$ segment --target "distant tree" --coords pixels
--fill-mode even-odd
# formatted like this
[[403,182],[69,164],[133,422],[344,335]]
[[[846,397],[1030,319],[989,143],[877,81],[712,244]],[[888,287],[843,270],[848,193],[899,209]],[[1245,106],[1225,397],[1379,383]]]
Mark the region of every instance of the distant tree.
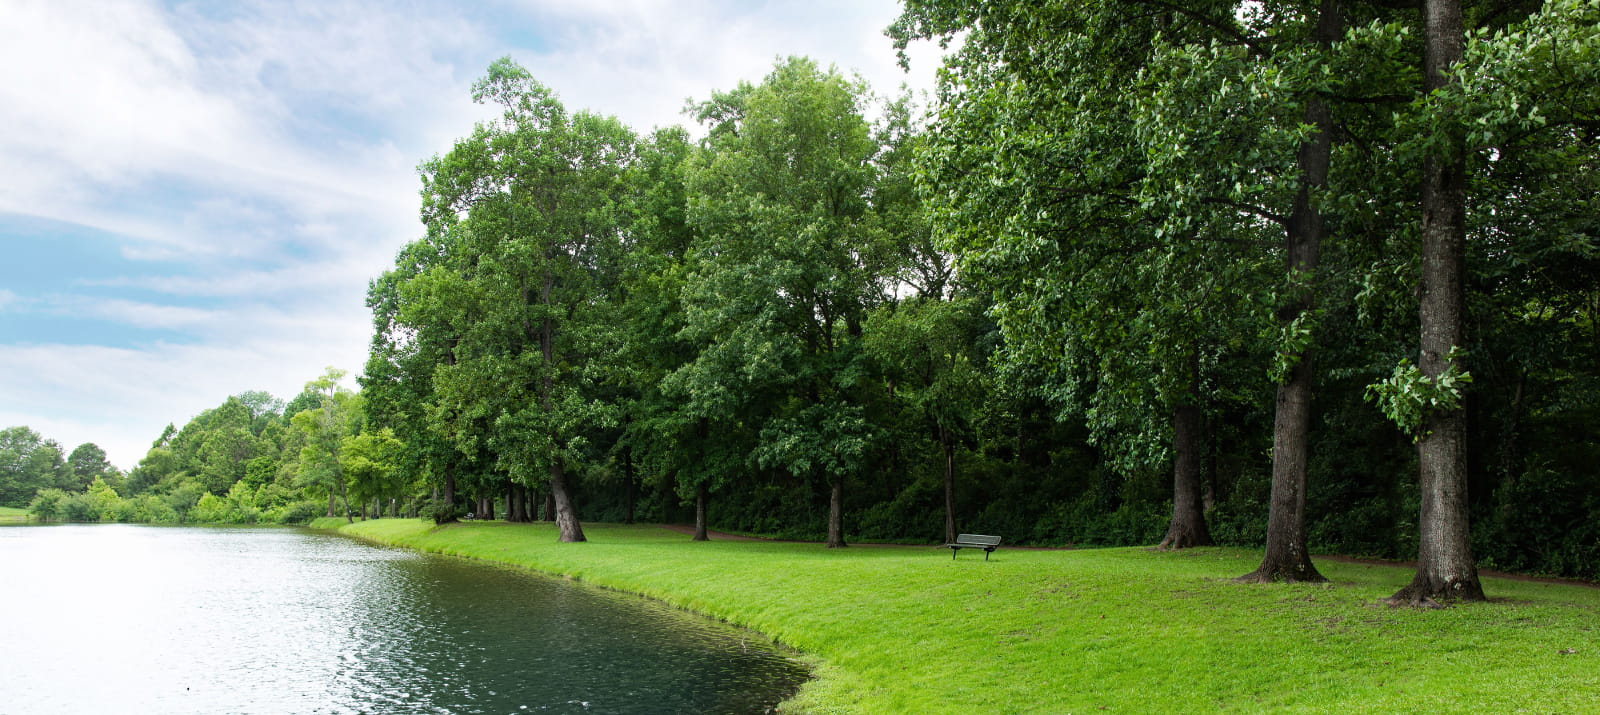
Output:
[[335,497],[342,499],[347,519],[351,518],[346,476],[343,461],[344,439],[360,431],[361,411],[359,396],[338,384],[346,375],[345,371],[329,367],[322,377],[307,383],[305,392],[320,395],[320,405],[303,410],[292,417],[292,423],[306,440],[299,453],[300,471],[303,486],[325,491],[328,499],[327,516],[335,516]]
[[120,479],[120,473],[109,462],[103,449],[92,443],[85,443],[75,448],[67,458],[68,473],[70,477],[70,483],[59,486],[69,491],[84,491],[96,478],[103,478],[114,486]]
[[71,472],[64,461],[61,446],[53,440],[46,439],[28,427],[18,426],[0,430],[0,506],[27,507],[38,490],[57,486],[69,480]]

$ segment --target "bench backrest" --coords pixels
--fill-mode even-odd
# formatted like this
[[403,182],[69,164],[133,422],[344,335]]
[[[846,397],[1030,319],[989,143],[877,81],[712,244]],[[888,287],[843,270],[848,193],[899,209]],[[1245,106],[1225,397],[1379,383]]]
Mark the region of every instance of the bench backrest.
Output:
[[1002,542],[1002,537],[997,536],[970,534],[960,534],[956,541],[957,544],[981,546],[997,546]]

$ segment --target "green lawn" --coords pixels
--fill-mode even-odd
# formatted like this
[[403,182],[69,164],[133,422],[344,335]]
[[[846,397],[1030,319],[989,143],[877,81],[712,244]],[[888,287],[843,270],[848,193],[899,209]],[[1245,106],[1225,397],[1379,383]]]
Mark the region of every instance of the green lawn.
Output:
[[28,516],[27,510],[22,508],[8,507],[0,506],[0,523],[8,523],[23,522],[27,520]]
[[1165,554],[1140,548],[1069,551],[999,550],[989,562],[969,551],[953,562],[947,550],[927,547],[855,546],[839,551],[808,544],[732,541],[698,542],[659,527],[584,524],[589,543],[558,545],[553,525],[480,523],[439,528],[414,520],[377,520],[341,527],[345,533],[391,544],[510,563],[649,596],[754,629],[808,654],[818,674],[786,707],[805,712],[1261,712],[1596,712],[1600,703],[1600,588],[1486,579],[1492,603],[1437,610],[1393,609],[1376,603],[1410,579],[1404,568],[1323,561],[1318,566],[1333,584],[1242,586],[1228,581],[1256,567],[1260,554],[1218,547]]

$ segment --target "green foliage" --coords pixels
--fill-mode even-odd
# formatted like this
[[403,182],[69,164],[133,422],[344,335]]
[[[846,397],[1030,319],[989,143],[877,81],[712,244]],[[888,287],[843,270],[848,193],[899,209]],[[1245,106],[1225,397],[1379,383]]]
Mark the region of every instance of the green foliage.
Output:
[[1459,351],[1453,349],[1446,359],[1446,370],[1433,377],[1425,376],[1418,367],[1403,359],[1395,368],[1390,377],[1368,386],[1366,394],[1369,400],[1376,402],[1382,412],[1404,432],[1413,435],[1415,440],[1420,440],[1422,426],[1430,413],[1454,410],[1461,407],[1464,387],[1472,382],[1471,374],[1461,369]]
[[39,490],[28,507],[29,513],[36,519],[42,521],[54,521],[63,517],[65,502],[71,497],[68,493],[58,488],[51,487]]
[[43,488],[56,488],[69,485],[71,481],[70,473],[59,444],[42,436],[24,425],[0,430],[0,506],[26,507],[36,492]]

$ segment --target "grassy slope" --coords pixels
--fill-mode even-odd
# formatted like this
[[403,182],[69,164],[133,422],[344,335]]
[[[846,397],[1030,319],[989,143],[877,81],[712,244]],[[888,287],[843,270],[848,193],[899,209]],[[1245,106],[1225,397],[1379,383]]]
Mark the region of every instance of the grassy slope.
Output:
[[21,522],[26,521],[28,517],[28,513],[26,509],[10,507],[0,507],[0,522]]
[[378,520],[342,527],[345,533],[387,543],[517,564],[655,598],[755,629],[817,658],[818,675],[789,706],[815,712],[1183,712],[1288,710],[1335,712],[1598,711],[1600,703],[1600,589],[1488,579],[1484,585],[1495,602],[1433,611],[1386,608],[1374,603],[1408,581],[1410,572],[1395,567],[1319,562],[1332,585],[1240,586],[1226,580],[1253,569],[1260,555],[1226,548],[1163,553],[1140,549],[1066,551],[999,550],[990,563],[969,552],[953,562],[945,550],[913,547],[854,547],[832,551],[810,544],[716,541],[701,544],[659,527],[584,525],[589,544],[557,544],[553,526],[482,523],[439,528],[413,520]]

